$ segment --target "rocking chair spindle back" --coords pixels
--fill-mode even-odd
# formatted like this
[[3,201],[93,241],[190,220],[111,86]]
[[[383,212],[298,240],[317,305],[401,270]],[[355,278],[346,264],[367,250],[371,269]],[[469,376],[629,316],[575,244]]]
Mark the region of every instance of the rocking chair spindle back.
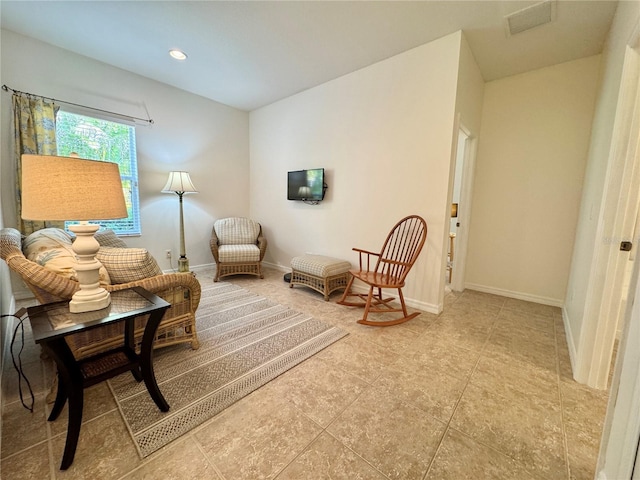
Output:
[[[417,316],[419,312],[408,314],[401,289],[404,285],[406,277],[421,252],[427,236],[427,225],[424,219],[416,215],[411,215],[400,220],[392,229],[379,253],[372,252],[356,248],[352,250],[359,252],[359,270],[350,270],[351,277],[339,304],[350,306],[365,307],[363,318],[358,323],[377,326],[389,326],[405,322]],[[369,313],[402,312],[404,316],[397,319],[386,321],[369,321],[367,318]],[[382,288],[390,288],[397,289],[401,308],[396,308],[389,303],[395,298],[382,298]],[[370,287],[367,295],[353,292],[352,286],[356,277]],[[347,297],[359,297],[357,301],[353,302],[347,301]],[[377,258],[374,269],[370,269],[373,257]]]

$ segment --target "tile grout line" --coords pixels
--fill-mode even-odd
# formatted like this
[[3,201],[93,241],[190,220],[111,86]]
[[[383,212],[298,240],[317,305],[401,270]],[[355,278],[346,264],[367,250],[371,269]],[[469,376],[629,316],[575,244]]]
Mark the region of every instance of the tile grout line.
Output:
[[[451,427],[451,423],[454,417],[460,403],[471,381],[472,375],[476,370],[482,356],[482,352],[489,339],[491,332],[486,338],[479,352],[480,352],[478,358],[475,363],[468,376],[464,387],[459,397],[456,402],[451,415],[446,423],[444,431],[432,458],[422,479],[422,480],[426,480],[438,454],[442,446],[445,437]],[[500,306],[500,309],[496,315],[496,319],[489,330],[490,333],[497,322],[497,319],[502,309]],[[457,303],[458,299],[452,304]]]
[[[365,389],[360,394],[355,397],[353,401],[340,410],[330,422],[324,427],[304,412],[294,405],[291,405],[293,408],[310,421],[320,427],[321,431],[287,464],[278,472],[273,480],[277,480],[280,475],[301,456],[307,451],[312,444],[316,442],[323,433],[325,433],[335,440],[344,448],[351,452],[376,471],[381,474],[384,478],[388,479],[389,477],[382,472],[357,452],[341,441],[328,431],[328,428],[335,423],[346,410],[357,402],[360,397],[365,393],[367,389]],[[369,388],[374,387],[373,383],[366,382]]]
[[[461,400],[463,395],[471,381],[471,377],[476,370],[482,356],[482,352],[489,340],[490,333],[480,351],[480,355],[469,377],[469,379],[455,407],[452,415],[448,423],[447,422],[446,433],[450,430],[454,430],[465,436],[475,442],[498,453],[499,454],[510,459],[527,470],[529,474],[533,478],[539,478],[538,472],[532,474],[520,461],[492,445],[487,444],[477,439],[461,430],[453,429],[450,424]],[[498,319],[504,308],[508,311],[511,309],[505,308],[503,304],[496,315],[496,320],[489,330],[492,332],[499,321]],[[426,480],[431,469],[437,453],[440,449],[441,444],[439,444],[435,455],[425,475],[422,480]],[[558,357],[556,353],[556,364]],[[554,337],[555,335],[555,326],[554,328]],[[557,352],[557,344],[555,348]],[[567,461],[564,465],[568,465]]]
[[218,468],[213,460],[208,456],[204,450],[203,446],[201,444],[196,438],[195,434],[190,434],[191,439],[193,440],[196,446],[201,453],[203,455],[207,462],[218,476],[220,480],[227,480],[225,476]]
[[561,431],[563,443],[563,451],[565,459],[566,475],[569,480],[571,477],[571,468],[569,460],[568,442],[565,421],[565,411],[562,392],[562,385],[560,371],[560,358],[558,346],[558,338],[556,322],[556,318],[553,316],[554,326],[554,344],[556,355],[556,377],[558,388],[558,396],[560,408]]
[[[55,460],[53,445],[53,439],[54,437],[51,426],[51,422],[48,421],[48,411],[46,399],[46,393],[43,397],[43,405],[45,426],[47,434],[47,447],[49,462],[50,478],[55,480],[57,471]],[[46,367],[44,360],[42,363],[43,375]]]

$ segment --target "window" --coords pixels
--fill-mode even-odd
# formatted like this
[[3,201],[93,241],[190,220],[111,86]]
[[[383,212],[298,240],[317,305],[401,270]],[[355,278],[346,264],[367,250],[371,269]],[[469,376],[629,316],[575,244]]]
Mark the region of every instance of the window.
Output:
[[139,212],[138,179],[135,134],[135,128],[129,125],[80,115],[60,110],[57,115],[56,122],[56,136],[58,156],[68,156],[75,151],[81,158],[117,163],[119,167],[128,214],[127,218],[112,220],[92,220],[103,227],[112,229],[119,235],[136,235],[141,234]]

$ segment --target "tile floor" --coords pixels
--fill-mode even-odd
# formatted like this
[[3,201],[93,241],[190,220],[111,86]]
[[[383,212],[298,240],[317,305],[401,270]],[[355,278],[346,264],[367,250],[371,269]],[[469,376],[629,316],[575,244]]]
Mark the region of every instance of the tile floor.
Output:
[[[362,310],[336,305],[337,292],[326,303],[321,295],[305,287],[288,288],[279,271],[267,269],[264,281],[247,275],[226,280],[348,330],[351,334],[248,396],[192,432],[143,460],[139,458],[106,384],[97,385],[86,392],[83,428],[75,460],[69,471],[58,471],[66,433],[66,409],[55,423],[45,421],[50,407],[43,400],[53,373],[52,365],[39,359],[39,350],[28,336],[22,362],[36,393],[35,412],[31,414],[20,405],[15,372],[10,361],[5,362],[0,463],[2,478],[11,479],[266,479],[453,479],[593,479],[608,393],[587,388],[573,382],[560,309],[471,291],[447,295],[445,311],[439,316],[424,313],[406,324],[385,328],[368,327],[355,324]],[[212,282],[211,270],[198,271],[200,282]]]

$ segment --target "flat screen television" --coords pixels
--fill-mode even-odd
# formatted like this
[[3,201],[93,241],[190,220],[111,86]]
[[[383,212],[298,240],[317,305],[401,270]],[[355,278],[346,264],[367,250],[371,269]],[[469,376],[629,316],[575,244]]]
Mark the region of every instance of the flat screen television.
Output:
[[324,177],[324,168],[317,168],[311,169],[288,172],[287,195],[288,200],[315,201],[323,201],[325,188]]

